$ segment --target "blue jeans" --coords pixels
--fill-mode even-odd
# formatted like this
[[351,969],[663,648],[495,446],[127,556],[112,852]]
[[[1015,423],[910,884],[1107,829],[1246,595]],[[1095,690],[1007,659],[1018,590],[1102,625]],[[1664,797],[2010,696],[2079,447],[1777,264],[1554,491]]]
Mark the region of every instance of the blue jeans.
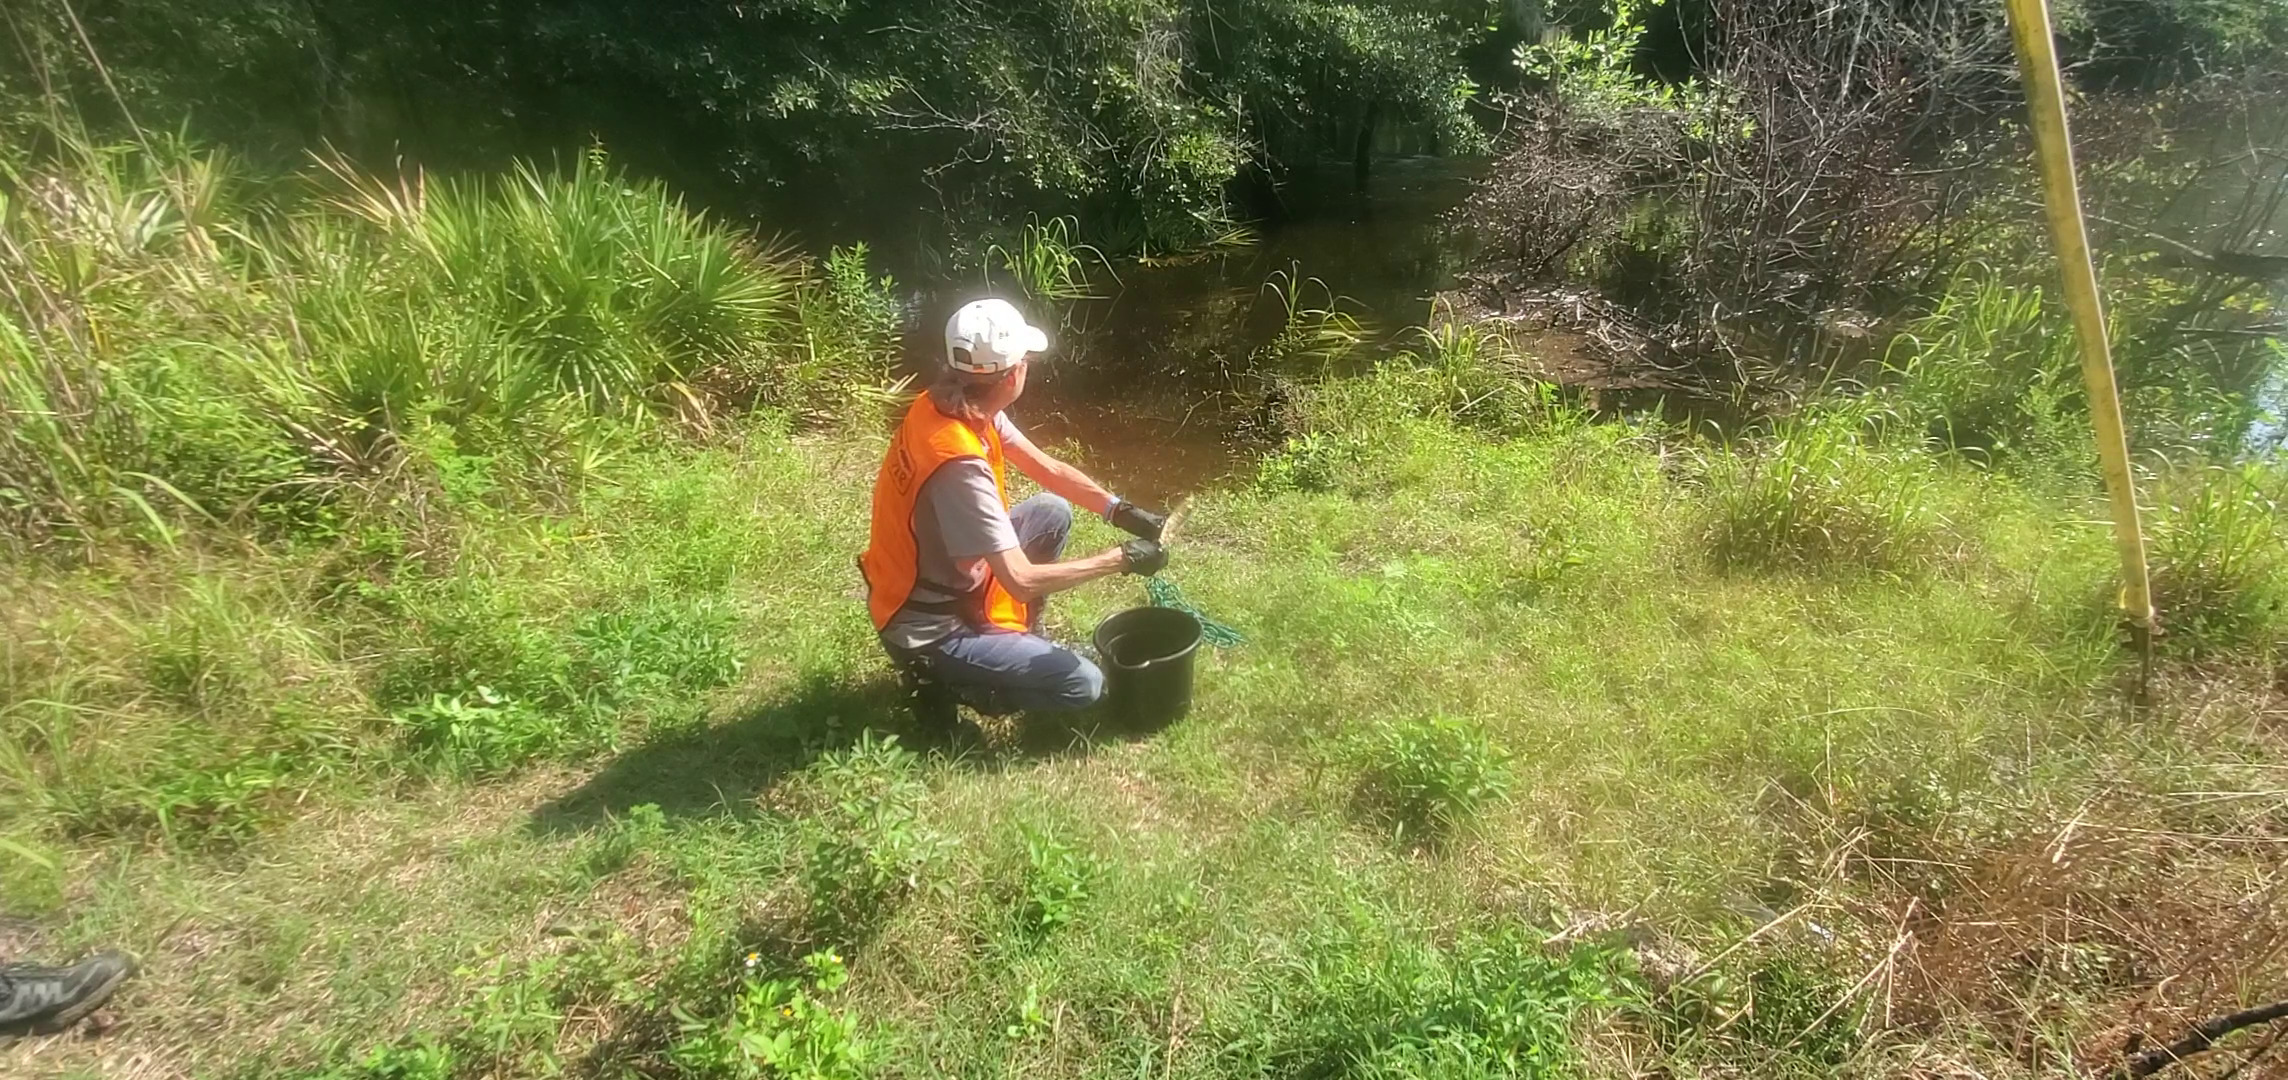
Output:
[[[964,701],[987,713],[1079,710],[1096,703],[1104,694],[1104,675],[1093,662],[1034,633],[1018,633],[991,627],[980,629],[972,627],[918,650],[891,649],[893,659],[920,667]],[[1067,499],[1042,493],[1012,508],[1010,519],[1027,559],[1038,564],[1059,560],[1072,529],[1072,509]],[[1045,603],[1036,602],[1030,609],[1031,626],[1037,631]]]

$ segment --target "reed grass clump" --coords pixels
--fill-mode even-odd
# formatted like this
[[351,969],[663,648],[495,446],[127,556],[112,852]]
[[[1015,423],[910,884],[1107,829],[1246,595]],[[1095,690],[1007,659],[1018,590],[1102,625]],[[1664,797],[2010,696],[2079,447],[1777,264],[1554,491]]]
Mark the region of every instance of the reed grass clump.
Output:
[[1788,569],[1862,568],[1888,572],[1910,571],[1934,554],[1942,522],[1934,497],[1934,463],[1917,449],[1886,446],[1879,440],[1877,424],[1887,418],[1879,407],[1862,399],[1815,406],[1772,422],[1763,436],[1742,446],[1713,453],[1707,459],[1706,485],[1712,521],[1706,534],[1710,552],[1719,566]]
[[261,521],[303,529],[325,518],[345,487],[461,455],[519,464],[536,479],[578,477],[609,449],[612,425],[670,415],[700,422],[726,408],[770,408],[810,415],[882,380],[897,314],[887,282],[866,272],[862,248],[834,254],[822,271],[687,207],[660,184],[628,178],[595,153],[554,171],[523,163],[501,178],[371,177],[341,159],[321,159],[302,185],[267,185],[216,153],[161,139],[113,147],[59,130],[42,156],[16,152],[0,163],[0,272],[11,284],[0,304],[0,531],[34,545],[127,531],[166,539],[185,521]]
[[[2025,477],[2075,485],[2095,475],[2096,463],[2088,432],[2088,413],[2076,338],[2064,311],[2040,286],[1986,266],[1972,266],[1953,279],[1928,313],[1910,322],[1887,351],[1884,392],[1904,421],[1936,444]],[[2132,447],[2181,458],[2221,461],[2264,453],[2269,399],[2281,351],[2260,301],[2226,296],[2209,309],[2135,259],[2120,259],[2105,267],[2108,321],[2116,378]]]
[[1931,312],[1914,321],[1892,344],[1885,360],[1900,415],[1939,445],[1997,458],[2048,453],[2085,427],[2072,412],[2080,391],[2074,339],[2040,287],[2018,285],[1996,272],[1982,268],[1963,273],[1946,289]]
[[1079,219],[1070,216],[1054,217],[1044,221],[1035,215],[1029,216],[1011,243],[988,245],[986,283],[988,289],[995,287],[990,263],[1000,265],[1004,277],[1035,302],[1066,303],[1102,295],[1087,273],[1091,261],[1117,282],[1118,276],[1101,250],[1078,239]]
[[2251,463],[2186,470],[2165,475],[2151,486],[2153,509],[2146,522],[2154,599],[2173,648],[2199,657],[2231,652],[2265,654],[2276,652],[2288,638],[2288,531],[2281,504],[2288,480],[2277,466]]

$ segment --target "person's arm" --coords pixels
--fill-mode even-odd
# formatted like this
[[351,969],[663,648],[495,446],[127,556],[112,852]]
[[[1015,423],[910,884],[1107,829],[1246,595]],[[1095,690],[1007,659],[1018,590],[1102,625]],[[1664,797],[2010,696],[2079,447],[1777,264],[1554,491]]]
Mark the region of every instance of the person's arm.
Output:
[[1052,563],[1035,563],[1023,552],[986,464],[980,459],[949,463],[924,484],[938,533],[956,564],[971,574],[980,559],[1005,589],[1027,603],[1120,572],[1156,573],[1166,564],[1165,552],[1140,540],[1090,557]]
[[1001,430],[1004,452],[1008,460],[1048,491],[1101,516],[1110,516],[1115,498],[1110,492],[1080,470],[1042,451],[1012,425],[1002,425]]
[[1014,547],[984,556],[996,578],[1012,595],[1025,602],[1032,603],[1052,594],[1124,572],[1129,568],[1129,559],[1122,549],[1114,548],[1095,555],[1052,563],[1035,563],[1028,558],[1021,547]]

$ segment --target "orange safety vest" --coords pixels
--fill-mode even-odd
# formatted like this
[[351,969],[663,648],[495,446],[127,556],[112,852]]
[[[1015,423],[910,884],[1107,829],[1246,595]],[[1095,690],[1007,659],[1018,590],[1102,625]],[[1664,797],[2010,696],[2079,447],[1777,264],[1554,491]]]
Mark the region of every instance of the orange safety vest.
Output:
[[[858,562],[868,586],[870,613],[877,630],[885,628],[919,583],[918,546],[914,528],[914,512],[925,483],[943,465],[958,460],[981,459],[989,463],[1004,509],[1009,507],[1002,440],[996,426],[988,422],[981,433],[963,420],[942,414],[926,392],[914,401],[892,439],[874,487],[870,543]],[[947,612],[1014,632],[1028,632],[1028,610],[988,570],[985,586],[948,605]],[[966,592],[960,587],[931,581],[932,588],[950,594]]]

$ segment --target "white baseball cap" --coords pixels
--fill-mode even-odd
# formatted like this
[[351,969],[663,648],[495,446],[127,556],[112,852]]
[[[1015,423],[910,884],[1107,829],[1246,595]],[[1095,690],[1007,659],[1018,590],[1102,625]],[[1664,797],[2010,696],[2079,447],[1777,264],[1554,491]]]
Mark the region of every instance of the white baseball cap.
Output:
[[1016,307],[1005,300],[992,298],[971,302],[958,309],[947,322],[946,333],[949,365],[958,370],[979,374],[995,374],[1012,368],[1029,354],[1043,352],[1049,347],[1045,332],[1028,324]]

